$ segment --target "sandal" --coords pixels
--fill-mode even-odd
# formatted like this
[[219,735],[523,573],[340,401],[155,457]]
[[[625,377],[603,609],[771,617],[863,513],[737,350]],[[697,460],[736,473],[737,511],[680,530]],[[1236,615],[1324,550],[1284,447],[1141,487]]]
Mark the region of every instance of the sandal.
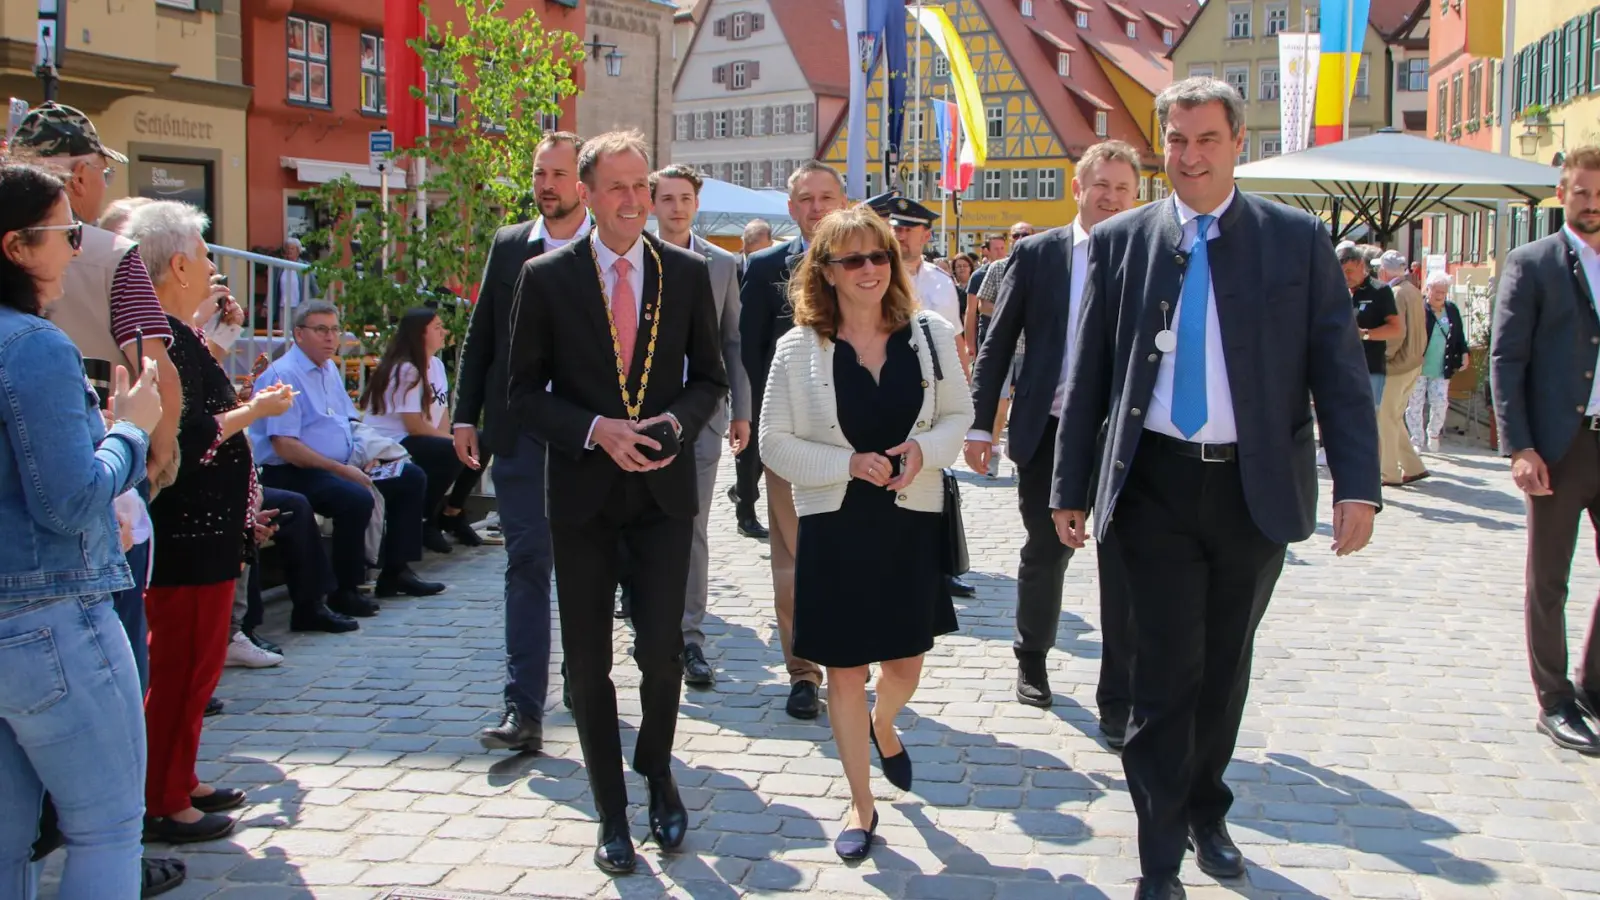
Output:
[[145,857],[142,861],[142,882],[140,898],[154,897],[167,892],[184,883],[187,873],[185,862],[177,859]]

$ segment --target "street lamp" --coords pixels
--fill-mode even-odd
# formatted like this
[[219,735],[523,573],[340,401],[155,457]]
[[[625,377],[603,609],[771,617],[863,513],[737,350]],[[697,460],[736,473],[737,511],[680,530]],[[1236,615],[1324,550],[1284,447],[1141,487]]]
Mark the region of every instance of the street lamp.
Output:
[[1561,132],[1561,149],[1565,151],[1565,123],[1558,123],[1525,121],[1525,130],[1517,135],[1521,155],[1531,157],[1537,153],[1539,145],[1545,136],[1553,129],[1559,128]]
[[[612,77],[620,77],[622,70],[622,60],[626,57],[619,49],[618,45],[613,43],[601,42],[597,34],[584,46],[590,59],[598,58],[604,60],[607,76]],[[601,50],[607,51],[603,56]]]

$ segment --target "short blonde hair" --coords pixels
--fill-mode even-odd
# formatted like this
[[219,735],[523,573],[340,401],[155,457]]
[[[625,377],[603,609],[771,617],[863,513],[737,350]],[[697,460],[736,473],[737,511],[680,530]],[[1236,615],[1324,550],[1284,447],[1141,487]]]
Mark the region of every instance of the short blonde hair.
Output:
[[590,188],[594,187],[594,170],[604,157],[612,154],[636,153],[643,158],[648,169],[651,164],[650,146],[639,130],[607,132],[584,141],[579,150],[578,161],[578,172],[580,180]]
[[900,259],[898,245],[890,228],[877,213],[866,207],[855,207],[832,212],[822,219],[801,262],[789,281],[788,290],[795,325],[809,327],[830,341],[836,337],[840,321],[840,309],[837,291],[825,276],[825,270],[836,253],[858,235],[867,235],[869,244],[888,253],[890,274],[889,285],[882,301],[882,321],[889,331],[897,330],[909,322],[918,305],[909,277]]

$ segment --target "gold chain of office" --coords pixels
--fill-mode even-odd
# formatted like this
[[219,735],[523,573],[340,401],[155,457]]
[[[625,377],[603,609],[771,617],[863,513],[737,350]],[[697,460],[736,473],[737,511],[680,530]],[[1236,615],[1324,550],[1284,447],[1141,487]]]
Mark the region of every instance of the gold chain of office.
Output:
[[[661,312],[664,296],[664,279],[663,268],[659,254],[644,237],[640,237],[657,267],[658,281],[655,310],[652,321],[647,347],[646,357],[638,389],[631,399],[627,386],[626,361],[622,350],[619,333],[610,301],[605,290],[604,271],[600,264],[596,247],[599,239],[597,235],[590,241],[591,253],[599,280],[616,363],[619,388],[626,413],[630,420],[638,422],[652,369],[661,319]],[[645,309],[640,297],[641,311]]]

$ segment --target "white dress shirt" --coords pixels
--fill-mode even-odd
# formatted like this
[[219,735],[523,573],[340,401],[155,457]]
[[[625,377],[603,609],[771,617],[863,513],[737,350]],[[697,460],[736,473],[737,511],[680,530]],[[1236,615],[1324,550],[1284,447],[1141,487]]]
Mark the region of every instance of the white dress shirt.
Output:
[[544,216],[540,216],[530,234],[529,242],[533,243],[544,240],[544,252],[553,251],[584,237],[590,232],[592,225],[592,218],[585,214],[576,232],[570,238],[560,239],[551,236],[546,229]]
[[[1597,311],[1600,311],[1600,255],[1574,232],[1569,226],[1563,226],[1562,233],[1577,251],[1589,287],[1591,298],[1597,298]],[[1591,388],[1591,392],[1586,409],[1586,415],[1600,415],[1600,379],[1596,379]],[[1596,368],[1600,370],[1600,354],[1597,354]]]
[[959,296],[953,279],[936,266],[923,261],[910,276],[921,308],[938,314],[959,329],[961,321]]
[[[1051,406],[1051,415],[1059,418],[1066,398],[1066,388],[1073,351],[1079,331],[1082,298],[1087,277],[1089,231],[1083,228],[1079,217],[1071,225],[1072,253],[1066,333],[1062,354],[1062,362]],[[993,435],[990,431],[975,429],[966,436],[968,440],[993,443]]]
[[[1191,437],[1187,437],[1172,423],[1171,414],[1176,351],[1162,355],[1144,428],[1181,440],[1199,443],[1236,443],[1238,438],[1213,284],[1208,284],[1205,360],[1207,422]],[[1174,194],[1173,200],[1182,230],[1180,249],[1189,254],[1196,240],[1198,212],[1190,208]],[[1168,300],[1171,317],[1167,328],[1177,335],[1185,311],[1180,302],[1181,288]],[[1206,238],[1209,242],[1220,236],[1220,220],[1233,201],[1235,195],[1230,193],[1229,197],[1211,213],[1213,217]]]
[[[637,331],[643,334],[648,326],[641,320],[644,279],[645,240],[639,237],[625,254],[616,254],[596,235],[593,245],[601,269],[604,299],[609,309],[612,294],[617,284],[617,273],[614,266],[619,257],[628,260],[631,266],[628,277],[630,286],[633,290]],[[586,442],[586,448],[594,448],[593,431],[602,416],[596,416],[592,422]],[[681,434],[682,427],[670,412],[666,414],[672,421],[676,430]],[[687,362],[684,375],[687,380]]]

